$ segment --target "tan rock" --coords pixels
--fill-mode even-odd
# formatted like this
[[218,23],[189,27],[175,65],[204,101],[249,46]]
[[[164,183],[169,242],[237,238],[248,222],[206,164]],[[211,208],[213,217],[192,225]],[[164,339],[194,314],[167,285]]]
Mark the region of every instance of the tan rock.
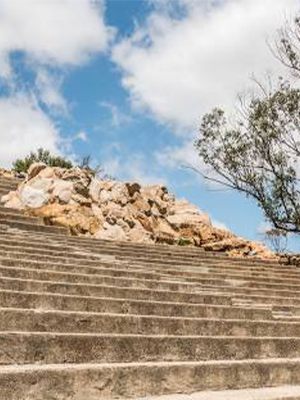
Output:
[[47,168],[46,164],[42,163],[34,163],[29,167],[28,172],[28,180],[30,180],[32,179],[40,173],[43,169]]
[[126,234],[122,228],[118,225],[109,225],[106,229],[102,229],[98,230],[95,234],[95,237],[99,239],[109,240],[122,241],[126,241],[127,239]]
[[25,186],[22,190],[20,194],[20,202],[22,205],[22,207],[37,208],[38,208],[49,203],[50,199],[50,194],[46,191],[40,188],[36,188],[32,186]]
[[91,183],[89,187],[89,194],[93,202],[94,202],[98,203],[100,195],[100,193],[103,188],[103,186],[100,181],[96,179],[92,179]]
[[19,209],[25,209],[28,214],[42,216],[46,223],[65,226],[70,228],[73,234],[90,236],[111,240],[127,240],[145,243],[162,243],[201,246],[206,250],[221,251],[235,257],[249,257],[274,258],[273,253],[260,243],[253,242],[237,237],[231,232],[216,228],[212,225],[209,216],[198,208],[184,200],[177,200],[170,194],[164,186],[158,185],[141,186],[135,183],[125,183],[113,181],[98,180],[93,177],[90,172],[76,168],[69,170],[57,167],[53,168],[45,167],[38,172],[38,165],[31,172],[29,180],[23,182],[16,191],[10,193],[1,200],[4,206]]
[[68,204],[70,201],[74,190],[74,186],[72,182],[61,180],[63,179],[58,179],[54,181],[52,194],[55,199],[58,199],[59,203],[64,204]]

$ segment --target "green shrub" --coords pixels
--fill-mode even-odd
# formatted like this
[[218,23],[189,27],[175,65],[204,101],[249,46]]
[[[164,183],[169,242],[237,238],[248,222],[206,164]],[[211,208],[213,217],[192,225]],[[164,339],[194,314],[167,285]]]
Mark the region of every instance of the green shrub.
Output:
[[50,151],[46,150],[42,148],[39,148],[36,153],[32,152],[27,156],[23,159],[17,159],[13,164],[13,170],[19,173],[23,172],[27,173],[30,166],[34,163],[40,162],[45,164],[51,167],[58,167],[65,168],[69,169],[73,167],[72,162],[67,159],[63,157],[59,156],[55,156],[51,155]]
[[190,240],[184,238],[180,238],[178,241],[177,245],[180,246],[187,246],[191,245],[191,244]]

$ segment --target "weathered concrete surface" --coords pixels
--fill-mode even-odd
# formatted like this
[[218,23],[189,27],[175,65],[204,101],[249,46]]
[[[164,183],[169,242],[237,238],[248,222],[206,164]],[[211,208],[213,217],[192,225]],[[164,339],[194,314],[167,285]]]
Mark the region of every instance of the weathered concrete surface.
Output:
[[189,395],[177,395],[165,396],[140,398],[136,400],[300,400],[300,386],[292,386],[288,387],[271,388],[257,389],[251,389],[232,391],[213,392],[209,391],[209,392],[196,393]]
[[[300,400],[300,340],[300,269],[294,266],[287,267],[273,261],[253,259],[238,259],[194,248],[118,242],[69,236],[64,228],[43,225],[40,219],[23,215],[19,210],[5,209],[0,206],[0,400],[109,400],[113,399],[182,400]],[[8,190],[12,187],[7,181],[1,186],[0,178],[0,190]]]

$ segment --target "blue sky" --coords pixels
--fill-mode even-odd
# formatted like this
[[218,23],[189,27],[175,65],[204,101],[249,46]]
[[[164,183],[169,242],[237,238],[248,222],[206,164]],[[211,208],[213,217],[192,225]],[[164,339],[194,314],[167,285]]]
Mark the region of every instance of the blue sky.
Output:
[[281,73],[281,67],[274,59],[266,43],[283,23],[298,10],[298,0],[236,0],[25,0],[21,1],[0,0],[0,160],[2,165],[10,166],[13,160],[41,146],[76,159],[91,154],[94,163],[103,165],[107,173],[120,180],[137,180],[144,184],[163,183],[177,196],[186,199],[208,213],[216,224],[224,225],[239,235],[253,239],[260,239],[258,231],[266,223],[257,206],[244,196],[205,184],[197,175],[183,167],[186,163],[203,168],[192,146],[201,117],[214,106],[220,106],[230,112],[235,108],[237,93],[247,90],[251,85],[251,74],[262,77],[268,70],[275,74]]

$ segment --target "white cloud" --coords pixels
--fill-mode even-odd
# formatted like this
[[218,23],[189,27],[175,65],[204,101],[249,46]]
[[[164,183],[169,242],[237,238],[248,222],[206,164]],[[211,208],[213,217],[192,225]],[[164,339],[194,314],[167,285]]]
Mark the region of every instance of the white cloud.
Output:
[[0,99],[0,158],[2,166],[9,166],[16,158],[24,156],[40,147],[46,148],[55,153],[59,153],[63,150],[60,145],[62,145],[57,128],[51,121],[36,105],[33,100],[25,97],[16,97],[12,98],[4,98]]
[[58,65],[69,64],[77,64],[86,60],[88,56],[96,52],[106,50],[108,43],[112,36],[112,30],[106,26],[103,18],[102,1],[84,0],[24,0],[20,1],[0,0],[0,53],[6,54],[12,51],[21,51],[40,62]]
[[181,168],[185,166],[191,166],[195,168],[201,168],[202,166],[199,158],[196,153],[194,148],[193,141],[186,141],[183,145],[179,146],[169,146],[159,151],[154,155],[159,164],[172,169],[177,168]]
[[205,1],[203,6],[203,1],[178,0],[182,4],[188,4],[185,18],[172,18],[170,14],[154,11],[143,26],[139,26],[131,37],[123,40],[113,48],[112,57],[123,72],[123,85],[129,92],[134,105],[148,109],[158,120],[181,127],[193,127],[203,114],[216,105],[231,109],[235,102],[237,93],[246,89],[251,74],[255,73],[259,76],[269,69],[280,70],[281,66],[275,60],[266,43],[267,37],[271,38],[279,27],[299,9],[298,0],[243,0]]
[[132,122],[132,118],[130,115],[126,114],[120,110],[120,109],[117,105],[110,102],[109,102],[104,101],[100,103],[100,106],[108,109],[111,115],[111,125],[116,128],[118,128],[124,126],[124,124],[127,124]]
[[[63,151],[61,136],[58,128],[49,116],[58,111],[66,116],[69,110],[68,104],[62,93],[61,88],[64,76],[68,73],[71,67],[75,67],[87,61],[95,53],[105,52],[114,34],[114,30],[106,25],[104,18],[103,0],[0,0],[0,71],[1,83],[6,83],[12,95],[0,98],[0,158],[1,164],[9,165],[16,157],[26,155],[29,151],[41,146],[52,151]],[[18,74],[10,60],[11,54],[16,51],[21,52],[25,57],[24,67],[35,73],[35,80],[31,87],[22,86],[22,72]],[[64,141],[64,147],[70,147],[73,139]],[[80,133],[76,139],[86,140],[84,133]],[[38,105],[43,103],[43,109]]]
[[46,68],[41,68],[37,70],[36,81],[36,92],[39,99],[50,109],[55,112],[56,111],[66,114],[68,113],[68,105],[66,100],[63,96],[61,92],[62,78],[50,73]]
[[145,185],[158,184],[166,185],[166,180],[159,174],[155,174],[151,168],[149,168],[146,160],[144,156],[140,154],[135,154],[129,157],[107,157],[103,164],[105,173],[117,179],[127,180],[140,183]]
[[75,140],[79,140],[83,142],[88,142],[88,136],[86,132],[82,131],[81,131],[77,133],[74,138]]

